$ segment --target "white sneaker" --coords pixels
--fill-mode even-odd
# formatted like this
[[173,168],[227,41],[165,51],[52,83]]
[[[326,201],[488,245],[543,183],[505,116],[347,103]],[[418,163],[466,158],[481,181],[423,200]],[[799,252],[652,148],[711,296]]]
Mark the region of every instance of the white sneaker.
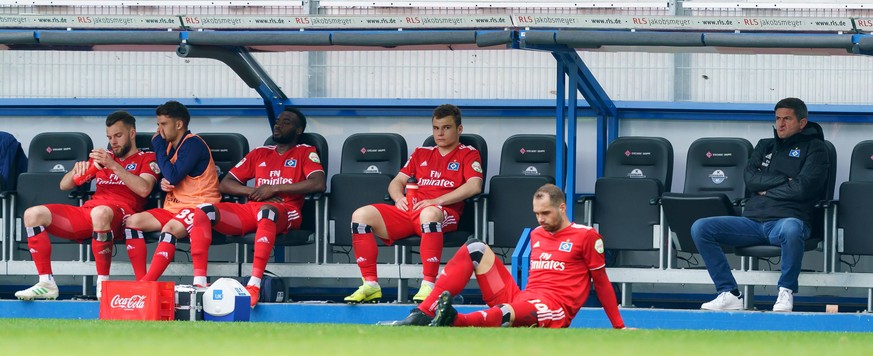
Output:
[[773,307],[773,312],[791,312],[793,309],[793,293],[791,289],[780,287],[776,302]]
[[52,300],[57,298],[59,294],[58,288],[56,283],[52,281],[45,282],[39,282],[35,285],[27,289],[15,293],[15,297],[21,300],[48,299]]
[[743,307],[743,298],[742,293],[739,297],[735,296],[729,292],[722,292],[713,300],[709,302],[702,304],[701,309],[710,310],[741,310]]

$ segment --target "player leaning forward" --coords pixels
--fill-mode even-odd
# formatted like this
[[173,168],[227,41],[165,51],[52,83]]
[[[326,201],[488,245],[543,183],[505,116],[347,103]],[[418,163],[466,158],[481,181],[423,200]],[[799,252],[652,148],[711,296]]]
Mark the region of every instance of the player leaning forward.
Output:
[[[52,274],[50,234],[79,242],[92,238],[92,246],[97,272],[97,295],[99,299],[102,284],[109,276],[114,239],[122,236],[122,222],[129,215],[143,210],[148,195],[156,182],[159,170],[155,162],[155,154],[139,151],[134,145],[136,133],[135,118],[126,112],[118,111],[109,115],[106,120],[106,133],[112,152],[97,148],[90,153],[90,161],[76,162],[72,170],[63,177],[60,183],[60,190],[70,190],[76,187],[78,180],[82,185],[96,178],[96,190],[92,197],[80,207],[63,204],[50,204],[35,206],[27,209],[23,216],[28,238],[28,246],[39,275],[39,282],[32,287],[15,293],[16,298],[27,300],[36,299],[54,299],[58,297],[58,288]],[[92,164],[99,170],[89,171]]]

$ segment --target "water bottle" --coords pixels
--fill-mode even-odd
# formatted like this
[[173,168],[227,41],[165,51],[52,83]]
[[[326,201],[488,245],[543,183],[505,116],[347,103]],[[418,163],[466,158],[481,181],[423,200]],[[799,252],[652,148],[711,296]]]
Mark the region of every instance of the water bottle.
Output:
[[94,178],[96,174],[99,170],[94,163],[92,158],[89,161],[89,166],[86,170],[84,174],[74,178],[74,184],[79,186],[90,180]]
[[408,210],[412,211],[415,203],[418,201],[417,195],[418,191],[418,186],[417,181],[414,177],[410,177],[407,181],[406,186],[406,196],[405,194]]

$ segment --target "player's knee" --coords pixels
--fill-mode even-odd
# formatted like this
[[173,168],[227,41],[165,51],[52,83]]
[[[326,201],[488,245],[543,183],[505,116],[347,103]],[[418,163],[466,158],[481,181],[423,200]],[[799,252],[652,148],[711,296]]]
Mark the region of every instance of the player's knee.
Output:
[[373,207],[368,205],[357,209],[352,213],[351,222],[363,224],[372,225],[373,216],[378,215],[378,211]]
[[488,249],[487,245],[481,241],[476,239],[471,239],[466,242],[466,247],[475,268],[478,266],[485,254]]
[[36,226],[47,225],[50,220],[51,212],[44,206],[40,205],[38,206],[34,206],[26,209],[23,215],[23,218],[25,226]]
[[171,220],[165,224],[161,230],[162,233],[168,232],[177,238],[186,237],[188,234],[186,227],[182,222],[175,220]]
[[106,224],[112,221],[114,215],[112,209],[106,206],[95,206],[90,212],[91,219],[94,225],[99,225]]
[[219,218],[219,214],[218,211],[213,204],[207,203],[196,205],[198,209],[203,212],[210,221],[213,226],[215,225]]
[[124,224],[126,228],[142,230],[143,226],[145,223],[145,217],[148,213],[137,213],[130,216],[125,219]]
[[434,222],[442,222],[444,219],[444,215],[443,211],[439,208],[434,206],[430,206],[423,209],[420,215],[420,221],[422,224]]
[[278,220],[278,209],[271,205],[263,205],[260,209],[258,215],[258,221],[265,219],[275,222],[279,221]]

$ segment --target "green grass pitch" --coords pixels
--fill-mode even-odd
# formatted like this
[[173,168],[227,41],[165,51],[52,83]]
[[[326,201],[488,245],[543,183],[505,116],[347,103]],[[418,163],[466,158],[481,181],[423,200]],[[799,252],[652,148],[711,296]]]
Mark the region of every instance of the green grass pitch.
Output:
[[167,355],[241,355],[246,356],[278,354],[295,355],[447,355],[451,356],[472,355],[685,355],[746,354],[817,355],[863,355],[873,353],[873,333],[764,332],[717,331],[569,329],[556,330],[519,328],[515,329],[395,327],[366,325],[263,323],[165,322],[31,319],[0,319],[0,352],[5,355]]

